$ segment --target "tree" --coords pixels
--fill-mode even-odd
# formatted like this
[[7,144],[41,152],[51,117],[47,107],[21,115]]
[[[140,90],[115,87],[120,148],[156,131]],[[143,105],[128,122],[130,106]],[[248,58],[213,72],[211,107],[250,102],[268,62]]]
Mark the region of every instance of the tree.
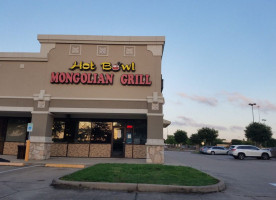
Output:
[[254,123],[249,124],[246,128],[245,132],[245,136],[252,141],[258,143],[256,144],[261,144],[266,142],[270,140],[272,136],[272,134],[271,127],[268,126],[262,123],[252,122]]
[[243,141],[241,140],[236,139],[232,139],[231,142],[232,145],[239,145],[243,144]]
[[213,144],[215,145],[219,144],[223,144],[224,143],[224,139],[217,138],[215,139]]
[[248,140],[247,141],[243,140],[242,143],[244,145],[254,145],[254,143],[252,141]]
[[171,145],[176,144],[176,143],[175,139],[173,135],[168,135],[166,141],[165,139],[165,144],[170,144]]
[[190,140],[191,144],[198,145],[196,144],[201,144],[202,140],[200,139],[198,134],[193,134],[190,136]]
[[187,134],[185,131],[181,130],[177,130],[174,134],[174,137],[177,144],[185,144],[187,140],[188,139]]
[[272,138],[266,142],[265,141],[265,145],[264,143],[263,146],[270,147],[276,147],[276,139]]
[[212,128],[213,129],[206,127],[199,129],[197,135],[198,133],[199,138],[207,144],[209,145],[213,144],[218,136],[218,131]]

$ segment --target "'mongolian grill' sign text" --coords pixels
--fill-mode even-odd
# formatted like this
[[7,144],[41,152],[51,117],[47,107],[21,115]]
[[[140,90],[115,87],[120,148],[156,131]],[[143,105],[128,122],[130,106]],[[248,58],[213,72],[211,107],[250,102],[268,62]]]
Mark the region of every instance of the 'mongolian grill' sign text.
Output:
[[[91,61],[90,63],[81,62],[79,63],[76,61],[69,69],[73,71],[78,70],[86,72],[51,72],[51,84],[77,84],[100,85],[113,85],[114,79],[114,73],[94,73],[97,68],[95,64]],[[127,73],[129,74],[121,74],[120,81],[122,85],[150,86],[152,83],[150,80],[150,74],[133,74]],[[109,62],[102,62],[101,65],[103,72],[116,72],[120,71],[127,72],[135,72],[135,64],[133,61],[131,64],[125,65],[119,62],[113,65]],[[87,71],[94,71],[92,73]]]

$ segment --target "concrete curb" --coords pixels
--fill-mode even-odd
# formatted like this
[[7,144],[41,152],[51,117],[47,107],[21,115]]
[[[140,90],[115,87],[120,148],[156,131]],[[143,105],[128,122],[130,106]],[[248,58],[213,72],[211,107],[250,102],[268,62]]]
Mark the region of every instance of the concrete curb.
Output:
[[25,166],[25,164],[23,163],[19,163],[5,162],[0,162],[0,166]]
[[70,181],[66,181],[58,179],[53,179],[52,183],[51,185],[57,188],[80,189],[84,189],[107,190],[113,190],[133,192],[151,192],[174,193],[203,193],[220,192],[226,189],[226,187],[224,181],[220,180],[219,179],[219,183],[213,185],[203,186],[184,186],[166,185],[146,184],[124,183],[117,183],[95,182],[88,182]]
[[81,169],[85,167],[85,165],[75,164],[58,164],[52,163],[49,163],[45,164],[45,167],[49,167],[64,168],[79,168]]

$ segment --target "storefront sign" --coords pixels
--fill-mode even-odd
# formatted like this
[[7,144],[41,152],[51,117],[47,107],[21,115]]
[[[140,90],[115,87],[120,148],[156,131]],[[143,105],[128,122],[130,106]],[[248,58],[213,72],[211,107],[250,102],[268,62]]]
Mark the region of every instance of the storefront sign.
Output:
[[[53,84],[77,84],[82,83],[80,84],[99,85],[113,85],[115,75],[112,73],[89,73],[88,71],[93,71],[93,72],[97,70],[97,68],[93,61],[87,63],[83,62],[79,62],[75,61],[69,70],[73,71],[77,70],[82,71],[87,71],[83,73],[75,72],[51,72],[51,78],[50,82]],[[131,74],[122,74],[120,78],[121,85],[138,86],[150,86],[152,83],[150,79],[150,74]],[[120,71],[127,72],[135,72],[135,64],[133,61],[129,64],[125,64],[118,62],[117,64],[113,64],[109,62],[101,62],[101,67],[104,72],[116,72]]]

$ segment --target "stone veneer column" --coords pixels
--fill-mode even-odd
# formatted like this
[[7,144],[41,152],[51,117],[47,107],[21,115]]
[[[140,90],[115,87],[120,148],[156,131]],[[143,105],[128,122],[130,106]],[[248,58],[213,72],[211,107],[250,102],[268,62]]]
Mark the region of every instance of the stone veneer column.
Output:
[[148,104],[147,125],[147,137],[146,150],[147,160],[146,158],[147,163],[151,163],[162,164],[164,163],[164,149],[163,128],[163,110],[162,108],[164,103],[164,99],[161,93],[155,92],[153,92],[153,95],[147,97]]
[[157,114],[155,115],[148,115],[147,126],[148,126],[147,130],[148,132],[148,136],[146,146],[146,151],[147,157],[146,162],[148,163],[163,164],[164,162],[164,148],[163,129],[163,115],[161,116]]
[[50,158],[51,149],[52,137],[51,138],[52,133],[53,117],[51,114],[47,113],[33,113],[32,115],[33,131],[30,136],[30,146],[29,159],[32,160],[44,160]]
[[45,90],[40,90],[40,94],[34,94],[34,111],[32,112],[32,116],[33,130],[30,135],[30,146],[29,159],[32,160],[44,160],[50,158],[51,149],[52,137],[53,115],[49,112],[50,96],[49,94],[45,94]]

